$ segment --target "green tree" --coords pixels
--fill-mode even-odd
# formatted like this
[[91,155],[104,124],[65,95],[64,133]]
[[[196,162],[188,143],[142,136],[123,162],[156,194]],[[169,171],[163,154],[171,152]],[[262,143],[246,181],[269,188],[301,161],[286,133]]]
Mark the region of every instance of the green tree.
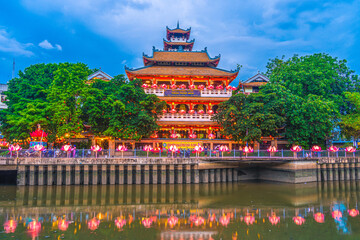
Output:
[[360,93],[356,92],[352,93],[348,92],[345,95],[346,99],[351,105],[347,115],[341,116],[341,120],[340,124],[339,124],[342,130],[342,133],[348,138],[352,138],[354,142],[356,139],[360,138]]
[[214,115],[213,120],[217,121],[223,128],[222,133],[228,136],[231,136],[234,141],[260,141],[262,136],[277,136],[277,130],[284,125],[285,117],[285,113],[283,108],[284,100],[274,92],[259,92],[261,93],[249,95],[241,94],[234,95],[227,101],[219,104],[218,113]]

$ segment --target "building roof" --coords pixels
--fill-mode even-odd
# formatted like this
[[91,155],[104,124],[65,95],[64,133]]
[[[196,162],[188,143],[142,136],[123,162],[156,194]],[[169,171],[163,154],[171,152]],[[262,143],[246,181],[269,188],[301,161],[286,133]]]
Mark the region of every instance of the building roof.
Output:
[[258,82],[262,82],[266,83],[270,81],[269,78],[268,78],[264,75],[260,73],[257,73],[257,74],[243,82],[243,83]]
[[148,66],[136,69],[132,69],[126,68],[125,70],[129,78],[132,79],[136,77],[147,76],[161,75],[162,76],[200,76],[221,77],[228,77],[232,80],[235,79],[238,74],[238,70],[233,71],[229,71],[217,68],[209,67],[195,67],[183,66],[185,67],[179,66]]
[[214,63],[215,67],[216,66],[220,60],[220,55],[213,58],[210,58],[206,50],[206,49],[202,51],[182,51],[184,52],[178,51],[163,51],[153,50],[153,56],[150,57],[146,55],[143,56],[143,58],[145,66],[150,65],[154,62],[189,62],[210,63]]
[[88,80],[98,79],[110,81],[113,77],[106,73],[101,70],[99,70],[97,71],[89,76],[88,75]]
[[185,35],[187,39],[189,39],[190,33],[191,32],[191,28],[186,29],[186,30],[179,27],[179,21],[177,24],[177,27],[173,29],[171,29],[167,27],[166,28],[166,32],[167,40],[170,40],[170,34],[175,34],[175,33],[179,34],[183,34]]

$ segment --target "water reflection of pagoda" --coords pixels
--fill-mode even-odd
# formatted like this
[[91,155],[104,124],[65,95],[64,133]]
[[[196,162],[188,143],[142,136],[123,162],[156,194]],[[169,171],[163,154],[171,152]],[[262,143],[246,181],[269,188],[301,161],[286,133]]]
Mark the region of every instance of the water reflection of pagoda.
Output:
[[213,58],[209,56],[206,48],[201,51],[193,51],[194,40],[189,41],[191,29],[181,29],[178,24],[175,29],[166,28],[166,39],[163,40],[164,46],[164,50],[158,50],[154,48],[152,56],[143,55],[144,68],[132,69],[126,68],[126,74],[130,80],[136,79],[141,79],[146,93],[156,95],[167,103],[167,108],[163,110],[163,114],[157,123],[161,126],[160,130],[152,135],[153,139],[142,140],[142,143],[160,143],[165,144],[175,143],[180,147],[192,148],[199,143],[212,147],[216,144],[227,144],[231,149],[231,141],[226,139],[226,137],[220,134],[220,126],[211,120],[211,116],[217,111],[218,104],[229,99],[234,88],[228,85],[238,76],[238,70],[233,71],[229,71],[217,68],[220,59],[220,55]]

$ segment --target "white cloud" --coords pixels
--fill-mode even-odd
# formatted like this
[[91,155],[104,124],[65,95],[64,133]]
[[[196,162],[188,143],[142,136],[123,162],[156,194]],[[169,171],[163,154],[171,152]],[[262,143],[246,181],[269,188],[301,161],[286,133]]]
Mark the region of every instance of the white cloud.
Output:
[[48,49],[53,49],[54,48],[52,44],[49,42],[47,41],[49,40],[45,40],[43,41],[38,44],[41,48]]
[[54,47],[49,41],[45,39],[45,40],[39,43],[38,46],[40,46],[42,48],[49,50],[54,49],[58,49],[56,50],[62,51],[62,47],[58,44],[57,45],[56,43]]
[[28,56],[28,57],[33,55],[33,51],[31,51],[27,49],[34,45],[30,43],[22,43],[11,37],[5,29],[0,29],[0,52],[4,52],[13,54],[18,55]]

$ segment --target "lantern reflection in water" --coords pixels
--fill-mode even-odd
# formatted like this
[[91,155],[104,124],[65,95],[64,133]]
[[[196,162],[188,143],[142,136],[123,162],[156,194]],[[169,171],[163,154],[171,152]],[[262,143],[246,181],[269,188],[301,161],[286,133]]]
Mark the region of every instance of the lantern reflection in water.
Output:
[[334,210],[332,213],[332,218],[334,218],[336,220],[340,220],[342,217],[342,212],[338,210]]
[[142,221],[142,225],[146,228],[150,228],[150,227],[152,223],[153,222],[151,218],[144,218]]
[[293,220],[296,225],[301,225],[305,223],[305,219],[303,217],[299,216],[295,216],[294,218],[293,216]]
[[220,217],[219,221],[221,225],[226,227],[230,222],[230,214],[226,214],[228,215],[222,215],[224,216]]
[[99,226],[100,222],[101,221],[96,218],[92,218],[92,219],[88,221],[88,227],[91,231],[95,231]]
[[60,221],[59,219],[58,228],[58,229],[62,231],[66,231],[68,228],[70,222],[63,219],[61,219]]
[[14,233],[15,231],[17,226],[17,222],[14,220],[9,220],[4,223],[4,227],[5,233]]
[[213,213],[211,216],[209,213],[209,216],[208,221],[211,222],[215,222],[216,220],[216,215]]
[[205,223],[205,219],[204,218],[200,216],[193,215],[189,217],[189,221],[195,225],[195,226],[199,226]]
[[248,225],[252,225],[255,221],[255,217],[251,215],[248,215],[244,217],[244,222]]
[[119,217],[115,219],[115,225],[118,229],[122,229],[124,225],[125,227],[126,223],[126,220]]
[[314,220],[319,223],[324,223],[324,214],[320,212],[316,213],[314,215]]
[[172,217],[168,218],[167,222],[172,229],[178,222],[178,218],[174,216],[170,216]]
[[355,217],[359,215],[359,210],[355,209],[352,209],[348,210],[348,212],[351,217]]
[[280,221],[280,217],[276,216],[275,212],[274,215],[273,213],[270,217],[269,215],[269,220],[272,225],[277,225]]
[[30,237],[35,238],[40,233],[41,229],[41,223],[35,220],[34,220],[30,222],[27,227],[28,233],[32,236]]

